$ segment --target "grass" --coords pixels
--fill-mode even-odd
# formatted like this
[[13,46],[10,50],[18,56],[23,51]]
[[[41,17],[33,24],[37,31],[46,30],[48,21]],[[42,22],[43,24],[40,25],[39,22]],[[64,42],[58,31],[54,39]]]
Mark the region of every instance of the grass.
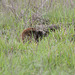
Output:
[[[0,16],[1,16],[0,19],[0,75],[74,75],[75,73],[75,41],[71,41],[72,35],[75,34],[74,28],[75,24],[74,22],[73,24],[73,19],[75,19],[75,13],[74,15],[75,9],[67,8],[63,8],[63,5],[59,5],[59,2],[55,9],[51,9],[51,11],[49,11],[42,17],[47,18],[49,18],[50,22],[50,24],[60,24],[61,22],[61,27],[60,31],[58,30],[57,30],[54,32],[50,32],[49,36],[48,37],[44,37],[37,45],[35,42],[33,42],[29,44],[27,43],[23,44],[20,40],[20,35],[24,28],[25,27],[23,19],[20,21],[19,21],[15,18],[13,14],[7,15],[7,13],[1,13]],[[70,23],[69,25],[66,23]]]

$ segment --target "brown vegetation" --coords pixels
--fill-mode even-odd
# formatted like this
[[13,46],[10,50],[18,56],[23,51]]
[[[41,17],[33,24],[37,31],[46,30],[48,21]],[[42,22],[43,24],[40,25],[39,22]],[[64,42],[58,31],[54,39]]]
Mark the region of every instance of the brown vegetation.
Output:
[[34,14],[30,17],[29,22],[29,23],[31,27],[37,24],[39,25],[43,24],[44,25],[48,25],[50,23],[49,20],[50,19],[46,19],[42,18],[43,17],[37,14]]

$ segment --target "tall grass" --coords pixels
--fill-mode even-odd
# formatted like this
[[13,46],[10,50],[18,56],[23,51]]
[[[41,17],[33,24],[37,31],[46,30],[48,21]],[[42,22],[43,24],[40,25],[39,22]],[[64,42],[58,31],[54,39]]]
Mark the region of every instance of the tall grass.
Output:
[[[74,75],[75,73],[75,41],[73,40],[72,39],[72,35],[75,34],[74,28],[75,24],[75,13],[74,15],[75,9],[75,5],[73,5],[75,1],[73,0],[61,0],[63,1],[55,0],[50,0],[46,2],[44,1],[46,0],[37,0],[38,4],[34,1],[36,0],[27,0],[23,1],[19,0],[19,3],[18,0],[10,2],[9,0],[6,0],[5,5],[2,4],[4,4],[4,0],[2,0],[0,6],[1,6],[0,9],[1,10],[0,13],[0,75]],[[35,42],[33,42],[29,44],[28,42],[24,44],[20,41],[20,36],[23,29],[27,28],[29,23],[29,19],[33,13],[33,12],[36,13],[36,11],[40,13],[42,16],[42,17],[46,19],[47,17],[50,21],[49,24],[57,24],[61,25],[60,31],[58,30],[54,32],[50,32],[49,36],[48,37],[44,37],[37,45]],[[4,6],[7,5],[11,5],[14,4],[16,11],[14,13],[7,7]],[[24,12],[23,16],[21,15],[22,18],[21,18],[14,14],[17,13],[19,16],[21,12],[25,11]],[[36,6],[38,7],[38,9],[33,7]],[[20,7],[16,7],[17,5]],[[12,11],[14,8],[13,6]],[[29,6],[28,4],[29,2]],[[42,6],[43,4],[43,8]]]

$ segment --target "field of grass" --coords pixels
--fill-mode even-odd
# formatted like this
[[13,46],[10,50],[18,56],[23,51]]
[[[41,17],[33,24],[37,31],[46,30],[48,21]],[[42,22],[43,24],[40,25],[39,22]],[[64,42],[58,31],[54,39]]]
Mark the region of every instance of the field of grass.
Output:
[[[37,45],[33,40],[33,42],[29,44],[28,42],[24,44],[21,42],[20,37],[22,30],[28,27],[29,21],[28,21],[30,16],[32,15],[32,11],[34,11],[35,12],[33,8],[27,7],[28,5],[26,7],[22,7],[24,6],[24,0],[19,0],[20,2],[20,3],[16,1],[15,3],[13,3],[14,5],[18,4],[22,6],[21,7],[19,6],[16,12],[13,13],[10,9],[4,6],[3,7],[3,3],[0,3],[0,75],[75,75],[75,36],[72,35],[75,35],[75,5],[72,4],[75,3],[75,1],[73,0],[68,1],[68,0],[57,0],[51,1],[53,0],[47,0],[50,1],[50,5],[51,5],[50,9],[47,10],[49,11],[44,11],[48,8],[45,7],[49,4],[48,3],[47,1],[45,5],[42,9],[41,8],[39,12],[44,14],[42,17],[46,19],[48,18],[50,20],[49,25],[52,24],[58,24],[62,26],[60,26],[60,30],[61,31],[57,30],[54,32],[50,32],[49,36],[48,37],[44,37]],[[15,13],[20,14],[21,9],[22,9],[26,12],[20,20],[19,17],[15,15]],[[16,0],[5,0],[7,1],[6,4],[9,5],[11,4],[10,1],[14,1]],[[42,1],[46,1],[44,0],[38,0],[39,2]],[[3,1],[4,0],[0,1],[3,2]],[[33,0],[34,2],[36,1],[34,0]],[[21,2],[22,4],[22,5],[20,4]],[[29,1],[31,0],[27,0]],[[34,5],[36,5],[35,3]],[[42,10],[42,12],[40,11]],[[73,37],[73,41],[72,39]]]

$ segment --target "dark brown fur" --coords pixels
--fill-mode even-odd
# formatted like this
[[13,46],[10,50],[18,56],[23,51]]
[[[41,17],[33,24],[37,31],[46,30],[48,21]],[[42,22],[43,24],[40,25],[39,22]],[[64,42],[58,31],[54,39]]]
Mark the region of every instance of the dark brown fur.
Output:
[[34,37],[36,32],[35,28],[28,28],[24,30],[23,31],[21,37],[22,35],[22,39],[23,43],[26,41],[31,39],[33,34]]
[[[44,37],[49,34],[50,29],[52,31],[56,31],[54,30],[59,29],[59,26],[54,25],[50,26],[47,26],[39,25],[33,28],[29,28],[25,29],[22,33],[22,39],[23,43],[28,40],[32,40],[32,37],[33,37],[36,42],[40,41],[39,40],[39,38],[42,39],[43,37],[44,35]],[[32,35],[33,35],[34,36],[32,36]]]

